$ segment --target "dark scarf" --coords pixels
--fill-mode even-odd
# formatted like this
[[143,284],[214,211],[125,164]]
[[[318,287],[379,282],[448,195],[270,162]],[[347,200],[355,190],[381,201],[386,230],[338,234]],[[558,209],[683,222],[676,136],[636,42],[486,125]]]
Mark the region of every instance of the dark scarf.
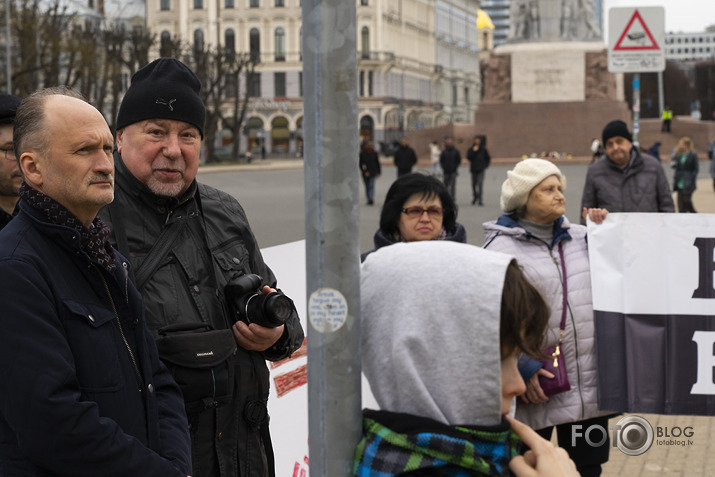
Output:
[[57,225],[67,227],[78,233],[81,239],[81,248],[89,257],[92,262],[100,266],[112,275],[116,273],[117,262],[112,248],[108,241],[110,230],[99,217],[96,217],[88,229],[65,207],[55,200],[23,182],[20,188],[19,194],[21,198],[34,208],[43,212],[50,222]]

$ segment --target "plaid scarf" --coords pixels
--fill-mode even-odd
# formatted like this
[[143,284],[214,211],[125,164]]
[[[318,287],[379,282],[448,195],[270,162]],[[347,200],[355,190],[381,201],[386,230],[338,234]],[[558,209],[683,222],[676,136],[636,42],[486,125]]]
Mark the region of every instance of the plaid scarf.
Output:
[[20,188],[19,196],[34,208],[43,212],[51,223],[69,228],[78,233],[81,239],[81,248],[89,257],[91,261],[114,275],[116,271],[117,264],[113,249],[108,241],[110,230],[99,217],[96,217],[88,229],[66,208],[55,200],[23,182]]
[[363,437],[356,449],[353,475],[361,477],[385,477],[428,469],[429,475],[461,477],[476,476],[509,476],[508,462],[518,454],[519,438],[507,427],[478,429],[474,427],[448,426],[433,420],[406,414],[366,410],[363,419]]

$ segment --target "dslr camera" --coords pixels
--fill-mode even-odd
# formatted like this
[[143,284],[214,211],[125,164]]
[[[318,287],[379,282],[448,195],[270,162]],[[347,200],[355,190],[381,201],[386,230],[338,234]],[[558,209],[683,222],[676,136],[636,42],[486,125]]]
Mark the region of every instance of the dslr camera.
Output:
[[225,295],[232,313],[236,319],[248,324],[255,323],[266,328],[274,328],[284,324],[291,316],[295,309],[292,300],[280,292],[262,293],[263,278],[253,273],[232,278],[225,287]]

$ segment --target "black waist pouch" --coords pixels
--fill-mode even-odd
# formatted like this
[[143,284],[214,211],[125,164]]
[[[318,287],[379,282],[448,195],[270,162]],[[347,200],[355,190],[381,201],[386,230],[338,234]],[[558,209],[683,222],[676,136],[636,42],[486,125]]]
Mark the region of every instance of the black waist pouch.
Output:
[[187,411],[198,411],[208,408],[214,408],[231,401],[234,386],[236,343],[231,329],[223,330],[214,330],[208,325],[200,323],[185,323],[166,326],[158,330],[159,336],[156,342],[160,357],[170,371],[182,391]]

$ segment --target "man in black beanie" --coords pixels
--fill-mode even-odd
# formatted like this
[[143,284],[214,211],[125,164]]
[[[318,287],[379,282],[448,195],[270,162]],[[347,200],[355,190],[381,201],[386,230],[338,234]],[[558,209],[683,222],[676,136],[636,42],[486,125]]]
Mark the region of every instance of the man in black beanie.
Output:
[[16,111],[22,100],[18,97],[8,94],[0,94],[0,230],[16,215],[19,196],[18,192],[22,181],[22,175],[14,152],[13,139],[13,126]]
[[[173,58],[160,58],[135,73],[118,112],[115,158],[116,190],[114,202],[101,211],[102,218],[111,225],[116,246],[131,262],[130,272],[146,303],[146,321],[158,339],[160,352],[169,326],[198,331],[209,327],[228,339],[236,350],[215,366],[216,370],[225,369],[225,373],[214,372],[214,368],[204,368],[213,384],[208,389],[192,379],[178,376],[182,369],[174,362],[173,370],[183,391],[191,430],[194,477],[274,476],[273,454],[268,427],[267,401],[269,390],[269,373],[265,361],[285,359],[302,344],[303,332],[295,309],[282,326],[272,327],[241,321],[225,292],[226,284],[239,276],[253,274],[260,276],[262,292],[275,291],[276,278],[263,259],[242,207],[232,196],[196,181],[205,119],[205,108],[200,95],[200,80],[186,65]],[[193,349],[190,341],[184,348],[194,356],[211,359],[213,349]]]
[[669,184],[661,163],[651,156],[640,152],[633,144],[633,138],[626,123],[620,120],[613,120],[605,126],[602,133],[602,140],[606,153],[604,157],[589,166],[582,197],[582,208],[603,208],[611,212],[674,212],[674,204]]

